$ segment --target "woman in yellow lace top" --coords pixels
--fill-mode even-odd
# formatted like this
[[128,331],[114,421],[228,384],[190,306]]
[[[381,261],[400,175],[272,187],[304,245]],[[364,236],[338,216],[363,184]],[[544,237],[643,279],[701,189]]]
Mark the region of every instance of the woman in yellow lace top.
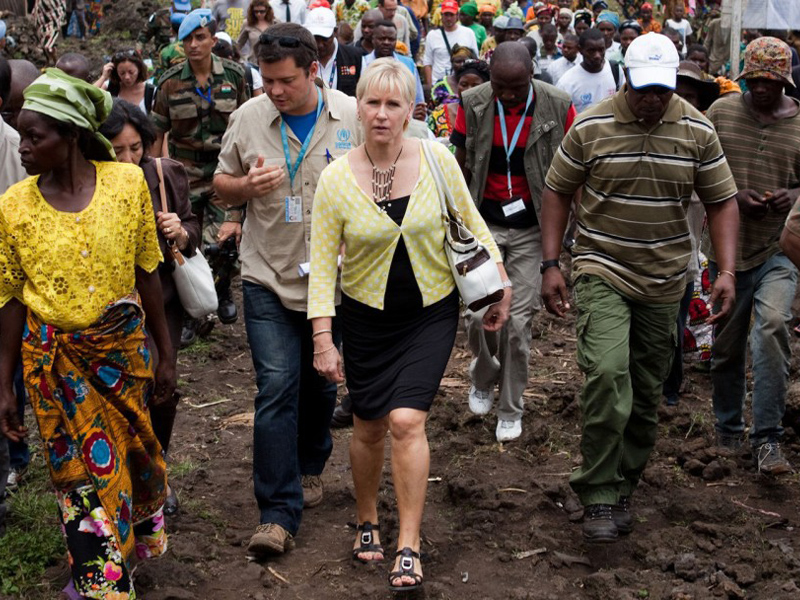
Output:
[[114,154],[107,140],[95,132],[112,107],[110,94],[55,69],[50,69],[23,92],[25,101],[18,120],[21,163],[31,176],[10,188],[0,199],[0,410],[0,433],[17,441],[27,433],[17,420],[12,384],[13,369],[21,355],[25,384],[39,428],[44,452],[56,492],[72,570],[66,597],[132,599],[136,597],[130,575],[131,559],[160,555],[167,547],[162,513],[166,487],[165,464],[147,412],[148,402],[160,403],[173,394],[176,373],[171,361],[160,361],[155,371],[144,326],[145,313],[149,332],[160,356],[171,356],[171,348],[156,269],[161,259],[150,194],[141,170],[137,166],[110,162]]

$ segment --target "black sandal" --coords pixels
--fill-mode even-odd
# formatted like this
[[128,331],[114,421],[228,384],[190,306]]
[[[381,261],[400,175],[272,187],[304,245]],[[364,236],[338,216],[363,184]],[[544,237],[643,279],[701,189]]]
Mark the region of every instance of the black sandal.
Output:
[[[401,570],[390,572],[389,577],[389,589],[394,592],[405,592],[421,588],[423,583],[423,576],[415,572],[414,567],[414,559],[420,559],[420,554],[414,551],[409,547],[405,547],[397,551],[396,555],[401,557],[399,565]],[[414,579],[415,583],[410,585],[405,585],[395,586],[392,583],[396,578],[409,577]]]
[[[381,545],[374,543],[373,531],[379,531],[378,524],[373,525],[370,521],[366,521],[360,525],[348,524],[361,533],[359,537],[360,545],[358,548],[354,548],[352,552],[352,558],[364,564],[379,563],[383,561],[385,557],[385,551]],[[378,553],[382,555],[382,559],[364,559],[359,557],[359,555],[367,552]]]

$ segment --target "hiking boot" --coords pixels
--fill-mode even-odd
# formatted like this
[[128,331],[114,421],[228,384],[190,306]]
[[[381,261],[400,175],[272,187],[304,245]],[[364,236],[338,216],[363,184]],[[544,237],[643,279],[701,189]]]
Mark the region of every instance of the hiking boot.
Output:
[[225,288],[217,290],[218,300],[218,304],[217,315],[221,323],[226,324],[231,324],[236,322],[238,318],[238,313],[236,305],[233,300],[230,287],[225,287]]
[[616,541],[618,538],[619,532],[613,518],[612,506],[607,504],[595,504],[584,507],[584,522],[582,527],[583,537],[587,542],[596,543],[608,543]]
[[742,435],[719,432],[716,433],[716,447],[718,455],[725,457],[731,457],[740,456],[745,449],[744,441]]
[[286,531],[282,526],[274,523],[267,523],[258,526],[248,545],[247,552],[251,555],[258,557],[266,555],[274,555],[281,554],[294,548],[293,536]]
[[352,404],[348,395],[343,397],[341,403],[335,407],[330,424],[331,428],[344,428],[351,427],[353,424]]
[[198,320],[187,317],[184,321],[180,341],[180,347],[184,349],[189,347],[195,343],[197,339],[197,334]]
[[468,397],[470,410],[473,414],[481,416],[488,414],[492,407],[493,403],[493,391],[488,391],[478,390],[474,385],[470,387]]
[[522,431],[521,422],[521,418],[516,420],[509,420],[499,419],[496,431],[496,440],[501,443],[512,441],[520,437]]
[[768,442],[759,446],[754,457],[754,461],[758,471],[761,474],[773,476],[786,474],[794,472],[792,466],[784,456],[779,442]]
[[630,498],[627,496],[620,496],[618,503],[611,507],[612,518],[613,522],[616,527],[619,534],[626,535],[632,531],[633,527],[633,518],[630,512]]
[[303,492],[303,504],[304,508],[313,508],[320,505],[323,499],[323,485],[321,476],[317,475],[303,475],[301,480]]

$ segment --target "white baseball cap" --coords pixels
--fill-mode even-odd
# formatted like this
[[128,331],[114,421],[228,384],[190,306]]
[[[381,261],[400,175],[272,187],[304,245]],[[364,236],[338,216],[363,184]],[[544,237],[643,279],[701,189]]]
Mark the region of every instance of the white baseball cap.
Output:
[[680,62],[680,57],[671,39],[664,35],[657,33],[651,32],[634,39],[627,49],[625,57],[625,66],[629,73],[628,83],[635,89],[651,86],[660,86],[675,90],[677,74]]
[[328,8],[319,7],[310,11],[307,16],[304,25],[307,30],[313,35],[325,38],[331,38],[336,27],[336,19],[332,10]]

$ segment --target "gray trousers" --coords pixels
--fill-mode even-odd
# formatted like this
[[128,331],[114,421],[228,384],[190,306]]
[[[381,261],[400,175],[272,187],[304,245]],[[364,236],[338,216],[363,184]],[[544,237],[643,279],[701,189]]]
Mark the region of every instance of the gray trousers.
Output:
[[538,226],[522,229],[506,228],[487,223],[502,254],[506,271],[513,285],[513,293],[509,319],[499,332],[486,332],[482,325],[482,315],[466,311],[465,323],[470,347],[474,357],[470,369],[472,384],[479,390],[493,390],[495,385],[499,385],[498,419],[517,420],[522,417],[523,407],[522,394],[528,383],[528,365],[532,340],[531,327],[533,315],[540,307],[541,277],[539,267],[542,259],[541,232]]

